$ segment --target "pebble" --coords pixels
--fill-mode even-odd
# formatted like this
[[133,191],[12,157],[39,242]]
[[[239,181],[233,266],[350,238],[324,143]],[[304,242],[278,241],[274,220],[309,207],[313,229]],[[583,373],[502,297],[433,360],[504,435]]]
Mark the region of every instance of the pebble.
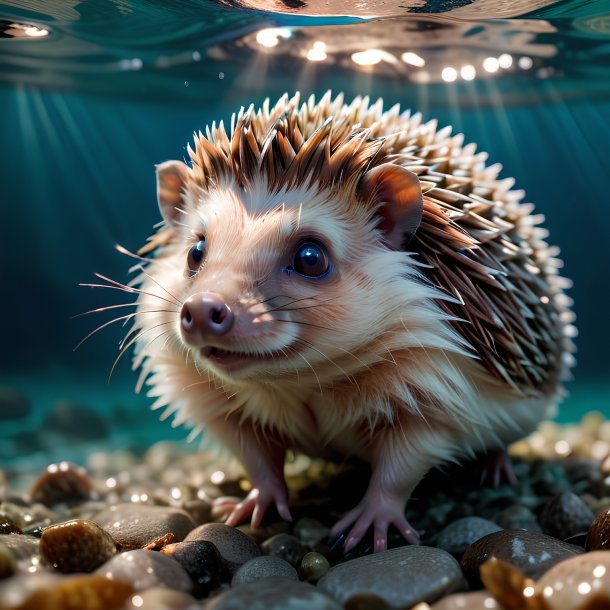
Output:
[[597,516],[590,527],[585,547],[587,551],[600,550],[610,550],[610,508],[601,512]]
[[514,504],[509,507],[501,511],[494,516],[494,522],[498,524],[501,528],[508,529],[521,529],[534,532],[541,533],[542,529],[538,523],[535,514],[527,507],[520,504]]
[[493,522],[476,516],[460,518],[450,524],[438,533],[435,539],[434,546],[444,550],[459,558],[462,556],[468,546],[477,540],[491,533],[497,532],[503,530],[500,526]]
[[0,514],[0,535],[5,534],[23,534],[23,531],[11,517],[5,514]]
[[438,548],[422,546],[404,546],[362,557],[331,567],[327,574],[319,581],[318,587],[342,603],[346,602],[352,595],[365,593],[374,595],[382,599],[392,608],[408,608],[421,601],[431,602],[459,588],[464,583],[459,564],[450,554]]
[[64,573],[85,572],[91,572],[117,553],[115,542],[111,536],[95,523],[86,520],[76,519],[50,526],[43,531],[40,541],[39,550],[44,561]]
[[57,432],[67,437],[85,440],[97,440],[106,438],[110,430],[107,421],[90,408],[86,406],[76,402],[68,400],[61,400],[46,414],[43,424],[43,430]]
[[302,559],[309,550],[302,544],[298,538],[289,534],[282,533],[275,535],[263,542],[260,546],[261,550],[264,554],[283,559],[295,567],[299,565]]
[[125,605],[124,610],[201,610],[201,605],[189,594],[184,592],[163,588],[154,587],[134,595]]
[[0,387],[0,420],[18,419],[22,419],[28,416],[31,410],[31,404],[27,396],[17,389],[9,387]]
[[586,505],[579,496],[571,492],[563,492],[552,499],[546,504],[540,516],[540,523],[544,531],[549,534],[563,540],[580,533],[588,531],[594,519],[594,514]]
[[313,584],[317,583],[328,571],[330,567],[328,559],[320,553],[316,552],[309,552],[302,559],[300,567],[300,572],[303,579]]
[[313,547],[328,537],[331,529],[315,519],[305,517],[300,519],[295,524],[294,529],[294,533],[306,546]]
[[214,543],[222,558],[224,564],[231,574],[235,573],[239,567],[251,559],[262,555],[259,547],[251,537],[237,529],[221,523],[209,523],[197,527],[190,532],[183,541],[203,540]]
[[16,570],[16,564],[15,560],[6,545],[0,542],[0,581],[14,574]]
[[30,495],[33,502],[39,502],[48,507],[52,507],[61,503],[75,503],[88,500],[92,497],[93,487],[91,481],[85,469],[71,462],[64,461],[59,463],[49,465],[46,469],[37,479],[31,488]]
[[487,591],[473,591],[475,592],[459,593],[453,594],[446,597],[431,606],[431,610],[503,610],[504,607],[500,605],[498,601]]
[[161,549],[161,553],[174,559],[182,566],[189,575],[194,584],[193,594],[197,597],[205,597],[212,591],[220,586],[223,570],[222,559],[215,545],[209,541],[197,540],[198,541],[182,542],[167,545]]
[[297,572],[293,566],[283,559],[273,556],[259,556],[248,561],[237,569],[231,581],[231,585],[234,586],[257,582],[267,578],[279,577],[294,580],[298,580]]
[[39,540],[31,536],[16,534],[11,534],[7,535],[0,535],[0,544],[4,545],[8,550],[13,558],[18,562],[36,562],[39,556]]
[[206,604],[205,610],[254,610],[343,610],[342,606],[334,599],[310,584],[283,578],[270,578],[262,581],[242,585],[226,591],[215,597]]
[[195,528],[195,524],[191,517],[183,510],[175,507],[157,506],[129,503],[120,503],[103,511],[96,516],[92,520],[109,533],[116,542],[124,549],[137,549],[148,545],[170,533],[174,535],[174,541],[179,542],[183,540],[189,532]]
[[129,582],[136,591],[140,591],[154,587],[165,587],[189,593],[193,587],[190,577],[179,563],[164,555],[153,551],[133,550],[118,554],[97,569],[95,573],[111,580],[124,581]]
[[[349,598],[344,604],[344,610],[386,610],[391,607],[382,599],[375,595],[369,594],[356,594]],[[417,610],[419,604],[411,610]],[[428,608],[430,607],[426,604],[423,604]]]
[[461,565],[466,577],[473,586],[480,586],[479,569],[481,565],[490,558],[494,557],[511,564],[523,571],[525,575],[535,578],[542,574],[552,566],[565,558],[583,553],[581,548],[561,541],[547,535],[519,530],[503,530],[488,535],[470,545],[462,557]]

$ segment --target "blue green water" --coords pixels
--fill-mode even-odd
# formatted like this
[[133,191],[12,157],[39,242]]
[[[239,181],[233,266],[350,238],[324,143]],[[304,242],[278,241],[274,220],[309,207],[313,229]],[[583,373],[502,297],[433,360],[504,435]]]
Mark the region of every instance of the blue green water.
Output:
[[[96,326],[92,318],[70,318],[79,312],[120,301],[118,296],[77,286],[99,272],[123,282],[130,261],[113,249],[116,242],[132,250],[141,246],[158,219],[153,165],[170,158],[183,158],[194,131],[217,119],[227,119],[238,107],[297,90],[320,95],[329,88],[345,91],[347,98],[360,94],[383,97],[388,106],[397,102],[454,127],[505,167],[501,176],[513,176],[545,217],[551,243],[561,246],[565,276],[572,278],[578,330],[578,365],[559,419],[572,421],[593,408],[610,415],[610,306],[610,195],[610,2],[552,2],[530,14],[492,20],[455,17],[439,4],[440,15],[402,14],[380,22],[349,18],[259,13],[203,2],[98,2],[60,3],[31,1],[0,4],[0,23],[19,21],[49,29],[49,36],[34,39],[0,38],[0,226],[1,314],[0,385],[16,387],[29,396],[34,408],[28,419],[0,422],[0,460],[45,458],[81,450],[39,442],[28,445],[24,438],[40,429],[46,413],[59,398],[76,399],[112,420],[112,436],[99,447],[143,447],[154,439],[185,437],[147,410],[147,398],[131,393],[136,380],[127,356],[119,364],[109,385],[107,380],[122,333],[118,327],[102,331],[74,353],[73,347]],[[446,82],[440,75],[443,67],[475,66],[478,77]],[[426,58],[426,78],[413,67],[392,62],[408,49]],[[353,53],[373,48],[388,53],[377,64],[362,66],[353,60]],[[482,68],[485,57],[510,54],[513,66],[490,73]],[[268,48],[256,41],[258,31],[281,25],[278,45]],[[309,60],[304,52],[325,39],[325,61]],[[518,67],[523,56],[532,59],[531,67]]]

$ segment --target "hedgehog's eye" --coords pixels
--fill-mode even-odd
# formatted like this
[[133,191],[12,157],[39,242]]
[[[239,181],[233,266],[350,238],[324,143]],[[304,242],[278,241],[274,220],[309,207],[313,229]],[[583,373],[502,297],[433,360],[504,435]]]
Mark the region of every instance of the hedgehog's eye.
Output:
[[188,254],[187,260],[187,264],[189,275],[194,275],[199,269],[205,255],[206,243],[205,238],[201,237],[197,243],[191,248]]
[[292,270],[302,275],[309,277],[320,277],[324,275],[329,271],[330,267],[328,256],[322,246],[316,243],[304,243],[296,250],[292,263]]

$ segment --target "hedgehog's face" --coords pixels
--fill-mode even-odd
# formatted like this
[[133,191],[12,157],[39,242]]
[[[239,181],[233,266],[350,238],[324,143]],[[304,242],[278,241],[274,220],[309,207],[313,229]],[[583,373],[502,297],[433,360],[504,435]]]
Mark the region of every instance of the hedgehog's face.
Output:
[[[392,281],[402,255],[383,243],[383,234],[373,229],[377,221],[371,206],[346,204],[335,194],[313,188],[290,189],[271,195],[262,184],[247,190],[230,184],[207,190],[184,188],[186,167],[174,165],[159,168],[160,208],[173,231],[172,242],[154,267],[153,278],[179,300],[179,309],[165,313],[176,339],[186,347],[200,370],[211,372],[225,379],[292,379],[301,383],[341,378],[363,367],[358,349],[387,328],[387,316],[394,316],[392,299],[384,304],[375,289],[379,282]],[[173,183],[178,193],[169,188]]]

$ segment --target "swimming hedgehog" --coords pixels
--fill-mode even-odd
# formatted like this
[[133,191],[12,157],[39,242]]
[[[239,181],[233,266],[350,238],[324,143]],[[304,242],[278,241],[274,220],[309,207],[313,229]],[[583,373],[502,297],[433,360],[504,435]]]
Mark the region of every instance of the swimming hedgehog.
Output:
[[395,106],[384,112],[381,104],[359,96],[349,104],[327,92],[317,103],[313,97],[301,104],[299,94],[233,114],[229,133],[221,123],[195,135],[194,149],[188,146],[189,164],[171,160],[156,166],[158,203],[164,221],[139,254],[152,254],[132,285],[139,293],[132,338],[136,343],[135,368],[139,368],[157,408],[219,441],[241,461],[252,483],[252,491],[231,510],[227,523],[233,525],[250,518],[255,528],[273,504],[283,519],[291,519],[283,466],[288,448],[314,456],[359,456],[371,463],[372,475],[363,500],[337,523],[332,533],[346,532],[345,549],[352,549],[372,526],[375,552],[386,548],[387,530],[393,524],[408,542],[418,543],[418,534],[405,518],[405,505],[416,485],[432,467],[481,452],[498,450],[532,430],[559,400],[573,350],[571,300],[563,293],[569,282],[559,276],[558,249],[546,244],[547,233],[511,179],[497,180],[501,165],[485,166],[487,155],[451,132]]

